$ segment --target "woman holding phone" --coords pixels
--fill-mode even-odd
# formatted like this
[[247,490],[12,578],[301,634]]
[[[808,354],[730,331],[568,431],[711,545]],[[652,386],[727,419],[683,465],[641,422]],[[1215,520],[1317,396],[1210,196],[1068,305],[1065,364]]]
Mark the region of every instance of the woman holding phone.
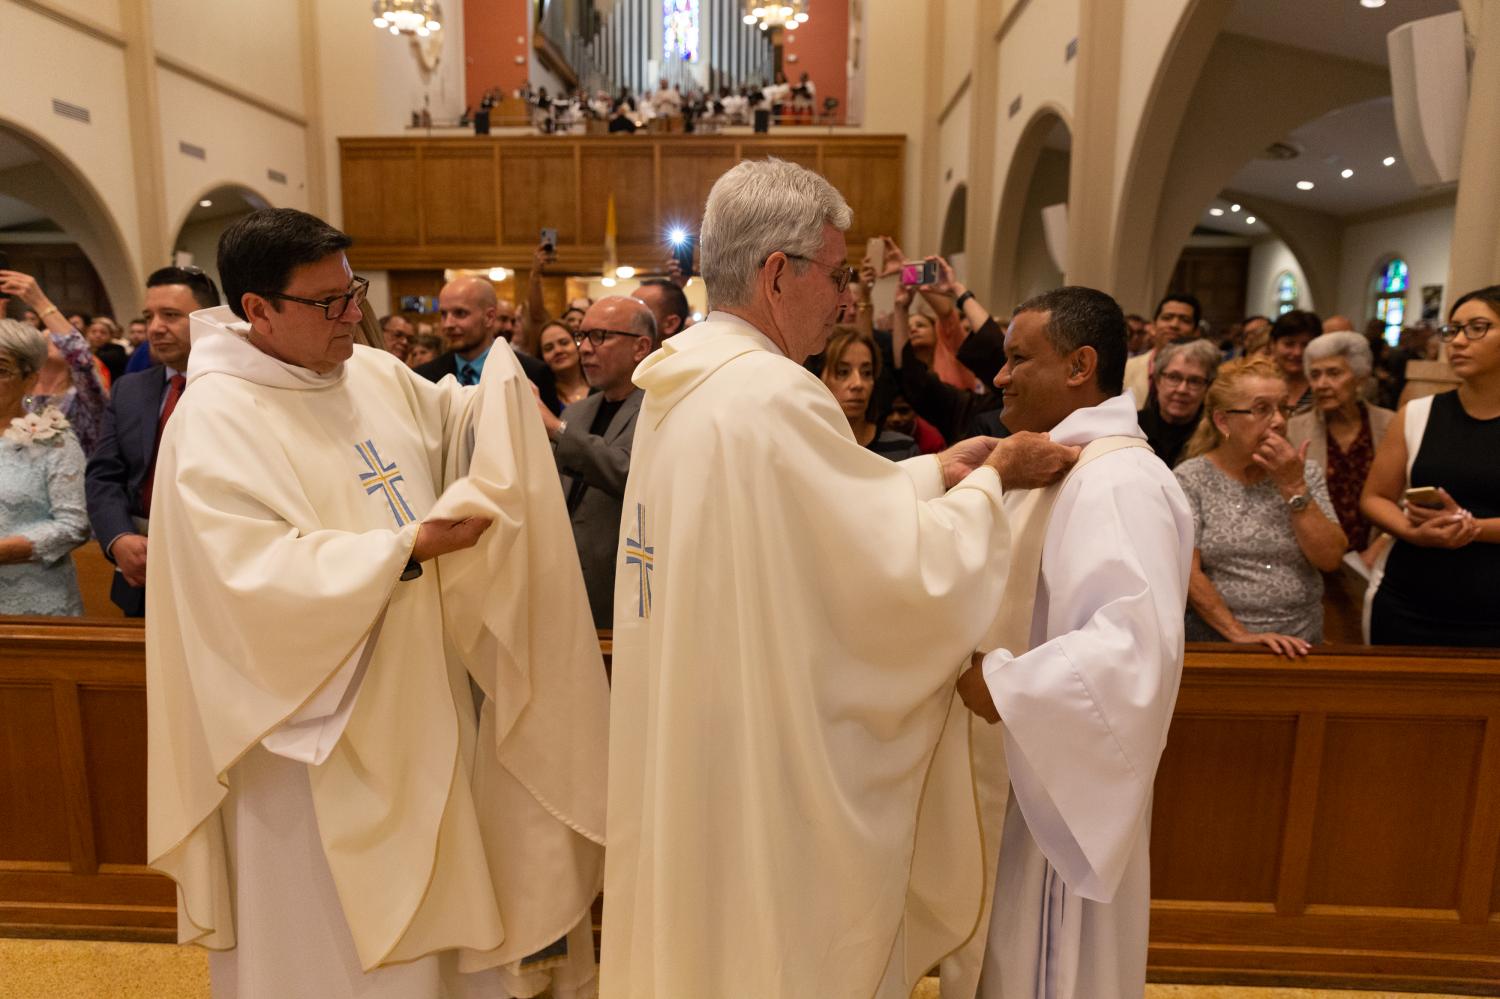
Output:
[[1439,335],[1448,344],[1450,364],[1461,383],[1456,391],[1411,401],[1401,408],[1378,449],[1360,501],[1362,514],[1397,540],[1372,582],[1374,593],[1368,609],[1368,631],[1372,644],[1500,647],[1500,330],[1500,284],[1471,292],[1458,299]]

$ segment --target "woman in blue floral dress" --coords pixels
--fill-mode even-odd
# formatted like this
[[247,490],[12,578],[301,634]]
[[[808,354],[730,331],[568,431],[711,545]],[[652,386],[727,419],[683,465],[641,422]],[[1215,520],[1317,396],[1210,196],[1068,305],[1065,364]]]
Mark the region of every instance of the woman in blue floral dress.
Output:
[[84,497],[84,455],[61,412],[53,406],[38,413],[27,413],[23,404],[47,358],[47,341],[41,333],[20,321],[0,319],[0,442],[0,614],[79,616],[84,612],[70,553],[88,539],[88,527]]

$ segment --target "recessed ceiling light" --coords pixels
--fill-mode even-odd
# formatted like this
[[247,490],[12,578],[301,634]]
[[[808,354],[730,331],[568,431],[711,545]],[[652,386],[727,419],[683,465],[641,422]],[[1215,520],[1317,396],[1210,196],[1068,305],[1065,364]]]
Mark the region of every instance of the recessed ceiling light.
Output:
[[1230,205],[1230,211],[1237,213],[1241,211],[1241,204],[1235,203]]
[[1253,225],[1257,221],[1256,216],[1252,215],[1247,215],[1244,220],[1247,225]]
[[632,266],[624,265],[616,267],[616,276],[621,279],[628,279],[633,278],[636,272]]
[[1394,165],[1397,159],[1393,156],[1388,156],[1382,160],[1383,166],[1389,167]]
[[615,278],[610,276],[604,276],[601,280],[601,285],[607,288],[611,288],[615,286],[617,282]]
[[1361,6],[1368,9],[1377,9],[1383,7],[1387,0],[1360,0]]
[[1345,168],[1341,173],[1341,177],[1345,179],[1351,178],[1354,174],[1354,170],[1351,168]]
[[1314,189],[1315,185],[1312,181],[1303,180],[1296,183],[1296,187],[1300,190],[1306,191]]
[[1224,215],[1224,209],[1215,207],[1210,209],[1210,215],[1216,217]]
[[213,203],[211,199],[203,199],[199,201],[199,207],[207,208],[212,207]]

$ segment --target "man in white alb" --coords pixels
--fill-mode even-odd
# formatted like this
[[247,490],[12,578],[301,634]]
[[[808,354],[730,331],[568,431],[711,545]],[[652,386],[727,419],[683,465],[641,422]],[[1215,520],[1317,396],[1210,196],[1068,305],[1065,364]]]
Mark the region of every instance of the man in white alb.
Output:
[[[978,825],[968,773],[967,716],[953,688],[999,599],[1009,543],[1000,488],[1041,485],[1056,479],[1077,453],[1032,434],[972,441],[897,465],[858,445],[831,394],[801,363],[824,347],[841,306],[848,304],[847,203],[827,181],[802,167],[772,159],[741,163],[719,178],[709,195],[701,231],[702,267],[712,310],[707,320],[674,337],[641,364],[633,379],[644,392],[625,494],[616,581],[608,827],[601,989],[604,999],[905,998],[917,978],[972,932],[980,905]],[[943,810],[967,808],[971,822],[938,827],[950,839],[927,839],[920,814],[938,797]],[[928,781],[935,757],[959,764],[942,770],[952,781]]]
[[165,432],[156,466],[147,626],[150,863],[177,881],[179,941],[208,947],[214,992],[220,999],[436,999],[462,989],[471,997],[591,995],[595,981],[589,909],[601,881],[607,689],[576,561],[556,557],[572,547],[568,521],[529,384],[506,344],[495,345],[477,389],[425,381],[388,353],[353,344],[366,286],[344,259],[349,238],[315,217],[288,208],[256,211],[224,232],[217,261],[230,306],[195,312],[187,390]]
[[976,734],[976,765],[986,817],[993,910],[970,943],[943,967],[943,999],[998,999],[1139,999],[1144,991],[1149,905],[1149,827],[1153,782],[1172,716],[1182,665],[1185,603],[1193,541],[1191,509],[1169,469],[1153,454],[1138,426],[1134,402],[1121,388],[1127,351],[1124,315],[1110,296],[1088,288],[1064,286],[1019,305],[1005,338],[1006,363],[994,382],[1005,398],[1001,418],[1010,429],[1050,433],[1054,441],[1083,447],[1079,461],[1059,486],[1006,494],[1014,540],[1005,595],[974,664],[959,680],[959,694],[982,718],[1002,725]]

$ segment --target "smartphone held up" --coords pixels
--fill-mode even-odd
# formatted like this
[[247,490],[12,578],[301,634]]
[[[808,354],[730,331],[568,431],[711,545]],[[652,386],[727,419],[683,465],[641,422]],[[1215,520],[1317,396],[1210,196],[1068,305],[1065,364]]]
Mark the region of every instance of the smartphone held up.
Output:
[[934,284],[938,277],[936,260],[928,260],[903,263],[901,267],[900,279],[902,286],[924,286]]

